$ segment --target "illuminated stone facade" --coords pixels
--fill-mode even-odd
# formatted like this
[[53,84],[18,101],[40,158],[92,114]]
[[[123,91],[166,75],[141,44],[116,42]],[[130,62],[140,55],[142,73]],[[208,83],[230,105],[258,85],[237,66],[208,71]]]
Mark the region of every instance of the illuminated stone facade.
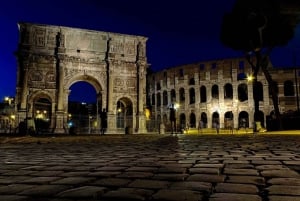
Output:
[[[254,109],[253,92],[258,93],[259,99],[259,118],[262,126],[266,127],[267,122],[273,117],[274,110],[268,84],[261,71],[258,75],[258,87],[254,91],[252,82],[247,80],[246,76],[251,74],[251,68],[247,61],[243,58],[235,58],[231,59],[227,59],[208,61],[179,66],[163,70],[152,74],[148,76],[149,92],[149,101],[152,106],[152,119],[164,126],[166,130],[170,129],[170,105],[178,105],[176,109],[176,122],[177,128],[182,129],[187,126],[191,128],[198,128],[201,119],[206,128],[213,128],[216,121],[219,122],[220,128],[232,128],[247,127],[252,128],[254,121]],[[291,69],[280,69],[276,70],[270,66],[268,67],[273,79],[276,83],[278,93],[280,112],[283,113],[297,110],[297,93],[296,86],[299,88],[295,70]]]
[[[146,98],[146,70],[148,66],[146,55],[146,37],[131,35],[57,26],[25,23],[19,23],[19,45],[16,54],[18,62],[17,85],[16,103],[17,105],[17,122],[21,122],[26,118],[35,118],[42,110],[50,123],[50,129],[56,133],[65,133],[67,128],[68,110],[68,98],[70,91],[69,89],[71,85],[79,81],[84,81],[90,83],[95,89],[97,93],[99,106],[101,108],[106,108],[108,112],[108,124],[107,133],[117,133],[124,132],[124,128],[117,127],[117,117],[121,111],[120,108],[127,110],[127,114],[131,119],[127,119],[126,125],[130,127],[134,133],[146,133],[144,109]],[[82,93],[84,96],[84,89]]]

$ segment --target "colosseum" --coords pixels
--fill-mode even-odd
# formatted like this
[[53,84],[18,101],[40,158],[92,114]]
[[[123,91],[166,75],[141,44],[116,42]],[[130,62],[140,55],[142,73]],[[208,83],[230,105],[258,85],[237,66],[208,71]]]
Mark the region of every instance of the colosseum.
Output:
[[[230,128],[234,129],[247,128],[251,129],[258,124],[263,128],[270,128],[275,125],[270,125],[271,120],[275,118],[272,99],[268,84],[262,72],[259,72],[257,76],[257,87],[253,91],[253,84],[250,78],[252,70],[250,65],[245,58],[229,58],[200,62],[168,68],[148,75],[148,101],[151,106],[151,123],[148,124],[148,129],[158,130],[162,127],[167,131],[172,131],[171,120],[175,119],[175,129],[181,131],[186,128],[198,128],[200,125],[205,128],[214,128],[217,126],[222,129]],[[268,69],[275,84],[275,88],[278,95],[280,113],[284,114],[299,109],[298,89],[298,83],[297,78],[300,74],[295,69],[289,68],[273,68],[272,64],[269,64]],[[259,121],[254,120],[254,102],[253,97],[254,93],[258,96],[259,102],[259,111],[258,113]],[[172,115],[172,108],[175,113],[175,118]]]

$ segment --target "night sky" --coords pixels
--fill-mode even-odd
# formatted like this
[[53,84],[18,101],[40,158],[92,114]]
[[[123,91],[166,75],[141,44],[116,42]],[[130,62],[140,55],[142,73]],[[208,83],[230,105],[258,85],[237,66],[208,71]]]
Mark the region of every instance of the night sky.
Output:
[[[164,68],[206,60],[240,56],[241,53],[232,50],[222,45],[219,39],[219,35],[223,14],[231,10],[234,0],[211,0],[207,1],[195,0],[176,1],[164,0],[139,1],[137,0],[110,0],[106,1],[96,0],[45,0],[41,1],[31,0],[10,0],[1,2],[0,11],[0,22],[1,26],[0,39],[0,66],[1,70],[0,89],[0,98],[7,96],[15,97],[16,79],[16,60],[13,54],[17,49],[18,41],[18,22],[25,22],[56,25],[103,31],[137,35],[148,37],[147,48],[147,57],[152,69],[156,71]],[[298,25],[294,39],[285,48],[275,48],[271,56],[273,65],[280,67],[293,65],[293,52],[296,52],[296,65],[300,66],[300,27]],[[91,97],[81,97],[77,99],[76,93],[82,94],[79,89],[81,86],[76,84],[70,88],[72,90],[70,99],[84,101],[88,101]],[[85,89],[93,92],[94,89],[90,86]]]

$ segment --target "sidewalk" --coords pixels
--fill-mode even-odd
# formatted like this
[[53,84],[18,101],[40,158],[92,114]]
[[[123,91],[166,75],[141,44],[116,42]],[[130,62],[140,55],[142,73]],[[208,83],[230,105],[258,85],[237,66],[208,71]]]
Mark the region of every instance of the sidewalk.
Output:
[[[235,129],[231,130],[225,129],[221,129],[219,130],[219,134],[253,134],[253,129],[248,128],[246,129]],[[188,129],[190,130],[184,132],[184,134],[217,134],[217,133],[216,129],[208,128],[202,129],[202,132],[195,128],[191,129]],[[295,135],[299,134],[300,136],[300,130],[285,130],[281,131],[272,131],[260,132],[256,132],[256,134],[282,134]]]

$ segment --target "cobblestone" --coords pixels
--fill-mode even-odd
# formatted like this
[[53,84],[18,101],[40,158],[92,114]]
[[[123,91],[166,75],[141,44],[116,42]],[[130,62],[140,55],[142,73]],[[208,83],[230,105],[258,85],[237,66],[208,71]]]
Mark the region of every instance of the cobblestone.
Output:
[[154,134],[150,135],[115,135],[93,136],[31,137],[6,138],[4,143],[0,136],[0,200],[13,201],[83,201],[101,200],[105,201],[120,200],[137,201],[141,200],[154,201],[197,201],[296,201],[300,201],[300,135],[237,135],[159,135]]

